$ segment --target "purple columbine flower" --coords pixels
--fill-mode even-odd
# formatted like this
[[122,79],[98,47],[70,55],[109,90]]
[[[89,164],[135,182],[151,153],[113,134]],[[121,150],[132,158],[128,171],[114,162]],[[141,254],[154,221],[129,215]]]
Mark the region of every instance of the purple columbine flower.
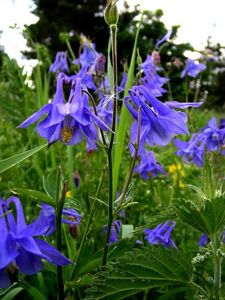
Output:
[[[205,233],[203,233],[200,237],[198,241],[198,243],[199,247],[203,247],[207,246],[207,245],[210,241],[210,240],[209,236]],[[224,230],[222,238],[222,242],[225,243],[225,232]]]
[[187,75],[189,75],[191,77],[195,77],[202,71],[206,69],[206,68],[205,64],[195,61],[189,58],[188,58],[186,62],[186,66],[185,67],[181,74],[181,78],[182,78]]
[[185,162],[192,162],[196,164],[196,165],[200,167],[203,165],[205,146],[208,151],[217,151],[224,155],[223,148],[225,136],[225,128],[221,128],[217,126],[216,118],[213,117],[204,128],[200,129],[199,133],[194,133],[191,138],[188,142],[182,141],[175,139],[174,142],[178,149],[177,154],[179,156],[183,156]]
[[105,71],[106,58],[101,52],[96,58],[94,62],[93,67],[92,67],[96,75],[99,76],[103,75]]
[[[83,91],[87,91],[86,87],[81,84],[80,78],[73,78],[68,76],[63,73],[60,73],[57,78],[57,86],[55,95],[52,103],[48,103],[17,127],[24,128],[38,121],[43,115],[47,113],[47,117],[38,124],[36,128],[40,136],[47,139],[47,140],[50,145],[58,140],[59,140],[68,145],[74,145],[79,143],[83,140],[83,135],[86,137],[88,150],[92,150],[96,149],[96,142],[98,138],[97,130],[95,124],[103,130],[109,130],[106,124],[97,116],[93,113],[88,103],[88,95]],[[70,86],[70,92],[68,100],[65,103],[63,88],[64,84]]]
[[158,45],[160,45],[165,42],[169,40],[171,36],[173,31],[172,30],[171,28],[170,30],[168,30],[166,34],[156,43],[156,48],[160,46]]
[[61,72],[68,73],[69,71],[69,66],[68,68],[66,53],[64,52],[58,52],[56,55],[55,60],[51,66],[50,65],[49,72],[52,72],[58,74]]
[[149,244],[156,245],[162,244],[163,246],[167,248],[171,246],[175,248],[177,248],[174,242],[171,238],[170,236],[172,231],[176,224],[176,222],[168,221],[166,222],[158,225],[153,229],[145,229],[144,232],[146,241],[147,240]]
[[111,96],[109,95],[107,96],[103,96],[99,103],[97,107],[98,114],[101,118],[106,125],[111,126],[112,122],[113,110],[113,100]]
[[221,127],[221,123],[219,128],[217,125],[217,122],[215,117],[214,117],[210,119],[207,125],[203,130],[201,134],[203,134],[206,136],[206,140],[207,150],[210,151],[216,151],[220,152],[222,147],[224,143],[225,132],[225,128]]
[[88,67],[88,68],[94,65],[96,59],[99,55],[97,51],[95,49],[95,44],[87,41],[83,43],[83,50],[79,57],[73,61],[73,64],[79,64],[83,67]]
[[176,139],[175,138],[174,143],[178,150],[176,153],[178,156],[182,156],[185,162],[190,162],[194,163],[198,166],[201,167],[203,166],[204,156],[205,140],[205,136],[200,134],[194,133],[189,141],[187,142]]
[[189,132],[186,124],[187,120],[187,116],[185,113],[176,111],[171,109],[165,104],[156,99],[146,87],[142,86],[134,86],[129,92],[130,97],[125,97],[125,104],[128,109],[135,119],[135,121],[131,128],[131,145],[130,149],[133,156],[134,151],[132,144],[134,144],[137,142],[138,120],[138,113],[137,111],[140,106],[141,110],[141,121],[139,150],[139,154],[143,152],[145,143],[147,143],[150,147],[154,144],[161,146],[167,145],[172,139],[175,135],[180,134],[189,134]]
[[165,174],[165,172],[160,164],[157,162],[153,152],[151,151],[146,151],[140,154],[141,158],[140,164],[134,169],[134,173],[135,172],[139,173],[141,177],[145,180],[148,180],[150,176],[156,177],[159,174]]
[[144,75],[141,79],[141,84],[147,87],[150,91],[153,96],[157,97],[162,96],[162,94],[166,92],[167,91],[163,88],[162,87],[168,80],[168,78],[162,77],[156,72],[161,69],[155,65],[155,62],[153,57],[149,55],[148,55],[145,61],[143,62],[141,66],[141,70]]
[[[118,219],[119,220],[115,220],[112,224],[110,236],[109,243],[110,244],[117,242],[119,238],[122,226],[122,222]],[[107,229],[107,225],[104,225],[103,230],[106,235]]]
[[[35,231],[33,227],[30,231],[29,228],[30,225],[27,225],[25,220],[22,206],[18,197],[11,197],[6,201],[0,198],[0,224],[1,232],[0,247],[1,251],[0,258],[0,288],[7,288],[12,282],[16,280],[17,274],[19,272],[28,275],[36,274],[41,271],[43,266],[42,259],[44,259],[50,263],[62,266],[72,262],[64,256],[57,250],[48,243],[46,241],[36,238],[40,233],[39,226],[42,227],[45,225],[40,223],[38,227],[37,225]],[[16,209],[16,219],[10,209],[10,204],[14,204]]]
[[210,240],[207,234],[205,233],[203,233],[200,237],[198,243],[199,246],[201,247],[205,247],[210,241]]
[[[26,230],[29,232],[36,232],[40,235],[48,236],[54,232],[56,228],[55,219],[55,210],[53,206],[43,203],[40,205],[41,209],[38,217],[36,221],[29,225],[28,225]],[[62,217],[61,221],[66,224],[73,225],[80,224],[81,216],[77,211],[71,208],[64,208],[62,211],[62,216],[66,216]]]

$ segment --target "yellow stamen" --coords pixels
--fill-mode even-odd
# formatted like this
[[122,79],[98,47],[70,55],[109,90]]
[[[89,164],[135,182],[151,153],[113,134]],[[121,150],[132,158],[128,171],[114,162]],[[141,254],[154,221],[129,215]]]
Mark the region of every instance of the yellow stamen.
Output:
[[73,131],[68,126],[64,126],[61,131],[62,139],[62,140],[64,143],[68,143],[71,139],[73,135]]

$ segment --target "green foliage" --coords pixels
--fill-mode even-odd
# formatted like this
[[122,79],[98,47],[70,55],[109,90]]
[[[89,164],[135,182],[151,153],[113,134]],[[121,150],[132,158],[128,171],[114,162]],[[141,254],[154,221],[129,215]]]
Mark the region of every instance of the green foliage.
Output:
[[102,299],[107,300],[113,299],[114,300],[121,299],[137,293],[143,290],[158,287],[174,285],[175,286],[191,284],[192,273],[190,264],[181,253],[176,250],[171,250],[160,247],[144,247],[146,248],[137,249],[131,252],[128,252],[125,256],[120,258],[117,262],[112,264],[110,270],[105,272],[100,272],[92,287],[88,291],[87,299],[94,299],[98,300]]
[[[118,130],[116,136],[116,143],[114,153],[114,168],[113,170],[114,178],[113,190],[114,196],[116,192],[118,187],[118,180],[121,161],[124,145],[127,129],[130,122],[128,121],[130,120],[129,113],[123,102],[123,104],[121,109],[120,122],[118,128]],[[136,61],[136,57],[137,45],[140,29],[142,22],[142,17],[141,19],[136,32],[135,41],[133,47],[132,56],[131,61],[129,67],[127,80],[124,93],[124,96],[127,96],[128,92],[128,89],[132,87],[134,79],[134,74]]]
[[15,299],[15,297],[24,289],[20,287],[16,287],[10,290],[10,291],[5,294],[3,298],[0,299],[4,300],[10,300]]
[[11,168],[25,160],[31,156],[35,154],[46,147],[48,145],[46,144],[35,148],[21,153],[3,160],[0,161],[0,173],[1,173]]
[[218,232],[222,231],[225,225],[225,196],[221,196],[213,199],[207,200],[201,204],[197,204],[193,201],[189,200],[189,201],[183,199],[175,202],[175,209],[178,215],[181,219],[184,222],[203,233],[207,233],[211,237],[218,233]]
[[55,200],[44,193],[43,192],[29,189],[15,188],[11,191],[15,194],[20,196],[29,198],[34,200],[38,203],[40,203],[44,202],[49,204],[53,206],[57,205],[56,204]]

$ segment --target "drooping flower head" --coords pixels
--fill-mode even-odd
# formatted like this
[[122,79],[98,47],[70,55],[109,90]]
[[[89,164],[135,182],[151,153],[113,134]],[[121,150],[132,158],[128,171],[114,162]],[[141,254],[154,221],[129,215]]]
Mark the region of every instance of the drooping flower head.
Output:
[[93,70],[97,76],[99,76],[103,75],[105,71],[106,58],[101,52],[96,58],[93,65]]
[[[22,206],[18,197],[11,197],[6,201],[0,198],[0,223],[1,233],[0,246],[1,250],[0,257],[0,288],[7,288],[12,282],[16,280],[16,276],[18,272],[29,275],[35,274],[41,271],[43,266],[42,260],[45,260],[56,265],[66,265],[72,262],[57,250],[45,241],[37,238],[36,236],[40,235],[40,227],[44,228],[44,224],[39,223],[34,227],[30,226],[33,224],[27,225],[25,219]],[[16,210],[16,219],[11,209],[11,205],[15,206]]]
[[169,40],[171,36],[173,31],[172,30],[171,28],[170,30],[168,30],[166,34],[156,43],[156,48],[160,47],[158,46],[165,42]]
[[[118,219],[119,220],[115,220],[112,224],[110,236],[109,243],[110,244],[117,242],[119,238],[122,226],[122,222]],[[107,229],[107,225],[104,225],[103,230],[106,235]]]
[[144,230],[145,238],[148,242],[149,244],[156,245],[162,244],[164,247],[168,248],[171,246],[175,248],[176,248],[176,246],[172,238],[171,237],[171,233],[176,224],[176,222],[168,221],[166,222],[158,225],[153,229],[146,229]]
[[[54,232],[56,228],[55,219],[55,211],[54,207],[48,204],[42,203],[41,206],[40,204],[41,208],[38,218],[33,223],[27,226],[27,230],[30,232],[34,231],[36,233],[38,229],[39,235],[48,236]],[[64,208],[62,211],[62,220],[61,218],[62,223],[72,225],[80,224],[81,216],[77,211],[71,208]]]
[[52,64],[49,69],[49,72],[52,72],[58,74],[61,72],[68,73],[69,71],[69,69],[67,61],[66,53],[64,52],[58,52],[56,55],[55,60]]
[[186,75],[189,75],[191,77],[195,77],[202,71],[206,69],[206,66],[202,63],[195,61],[189,58],[188,58],[186,62],[186,64],[184,69],[181,74],[181,78],[182,78]]
[[208,152],[209,151],[216,151],[220,152],[222,147],[224,143],[225,133],[225,129],[223,125],[223,121],[221,122],[220,120],[220,124],[218,127],[217,122],[217,121],[215,117],[214,117],[210,119],[207,125],[207,126],[202,129],[202,135],[205,135],[206,139],[206,144]]
[[143,75],[141,79],[141,84],[145,86],[149,89],[153,96],[157,97],[162,96],[162,94],[166,92],[166,90],[162,87],[167,81],[168,83],[168,78],[162,77],[156,72],[161,69],[155,62],[154,56],[150,55],[148,55],[145,61],[142,63],[141,68]]
[[196,133],[192,135],[191,139],[187,142],[176,139],[175,138],[174,143],[178,149],[176,153],[178,156],[182,156],[185,162],[194,163],[198,166],[201,167],[203,166],[204,158],[205,141],[205,137]]
[[89,68],[90,67],[93,65],[94,65],[95,61],[99,54],[98,53],[95,49],[95,44],[90,42],[85,36],[82,36],[81,40],[82,44],[82,51],[79,57],[73,61],[73,64],[80,64],[82,68],[83,67]]
[[[130,97],[125,97],[125,104],[135,120],[131,128],[131,145],[137,143],[138,119],[138,110],[140,106],[141,110],[141,121],[139,150],[139,154],[143,152],[145,143],[151,146],[155,144],[157,145],[164,146],[168,144],[176,134],[189,134],[188,129],[186,124],[187,120],[187,117],[185,113],[176,111],[170,108],[165,104],[155,98],[151,93],[147,87],[143,86],[134,86],[129,92]],[[133,155],[134,150],[132,146],[130,148],[132,155]]]
[[[200,237],[198,241],[198,246],[200,247],[204,247],[208,245],[210,241],[210,240],[209,236],[205,233],[203,233]],[[222,242],[225,243],[225,232],[224,230],[222,237]]]
[[217,123],[216,118],[212,117],[209,121],[207,125],[199,130],[199,132],[194,133],[191,138],[188,142],[182,141],[175,139],[174,142],[178,150],[177,153],[178,156],[182,156],[185,162],[191,162],[195,163],[199,167],[203,166],[204,158],[204,153],[205,149],[208,151],[216,151],[224,155],[223,149],[225,141],[225,129],[221,123],[218,127]]
[[200,237],[198,243],[199,246],[201,247],[205,247],[210,241],[210,240],[207,234],[205,233],[203,233]]
[[[43,115],[47,113],[47,117],[38,124],[36,128],[40,136],[47,139],[48,143],[51,144],[59,140],[68,145],[74,145],[80,143],[85,135],[86,138],[88,151],[96,148],[96,143],[98,136],[96,125],[103,130],[108,130],[109,128],[102,122],[100,118],[93,113],[89,103],[88,95],[83,91],[86,91],[86,87],[81,84],[80,78],[69,77],[63,73],[60,73],[57,78],[57,84],[56,93],[52,102],[45,105],[21,124],[19,126],[20,128],[24,128],[38,121]],[[65,99],[63,89],[64,85],[70,86],[70,91],[68,99]]]
[[142,153],[141,152],[140,158],[141,156],[141,160],[138,166],[136,168],[135,166],[134,172],[135,172],[139,173],[141,177],[145,180],[148,180],[150,176],[156,177],[157,175],[161,174],[165,174],[165,172],[160,164],[160,163],[157,162],[153,152],[151,151],[146,151]]

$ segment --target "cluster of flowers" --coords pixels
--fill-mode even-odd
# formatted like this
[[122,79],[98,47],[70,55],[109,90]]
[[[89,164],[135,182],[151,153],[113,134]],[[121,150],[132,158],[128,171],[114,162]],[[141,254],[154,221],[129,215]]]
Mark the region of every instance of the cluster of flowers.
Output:
[[[38,124],[36,129],[41,137],[46,138],[50,145],[58,140],[68,145],[72,145],[80,143],[85,135],[86,138],[88,151],[95,150],[98,137],[97,127],[108,132],[112,122],[113,106],[109,81],[105,73],[105,66],[106,60],[103,54],[97,52],[94,44],[89,41],[83,36],[81,36],[82,50],[79,57],[72,62],[78,67],[79,71],[75,74],[70,76],[65,74],[69,72],[69,67],[67,61],[66,52],[58,52],[54,62],[48,70],[57,74],[57,81],[56,92],[52,102],[47,104],[18,126],[24,128],[37,121],[45,114],[48,116]],[[134,155],[134,145],[137,144],[138,120],[138,110],[141,109],[140,126],[140,138],[138,148],[138,155],[140,159],[140,164],[135,168],[135,172],[139,173],[145,180],[160,173],[165,173],[162,167],[156,160],[152,151],[146,150],[145,146],[151,146],[155,145],[164,146],[168,144],[176,134],[188,134],[187,121],[187,114],[173,109],[184,109],[190,106],[198,107],[202,103],[182,103],[174,101],[163,103],[155,97],[161,97],[166,91],[163,86],[169,79],[161,76],[157,73],[162,69],[160,66],[160,57],[159,52],[153,51],[152,55],[148,55],[146,59],[141,65],[141,78],[138,85],[129,90],[129,96],[125,98],[125,104],[135,120],[131,128],[130,149],[131,155]],[[195,76],[206,67],[202,64],[188,59],[181,76],[187,75]],[[95,111],[89,104],[89,89],[97,95],[98,101]],[[125,72],[123,72],[121,84],[117,87],[118,93],[124,90],[127,77]],[[156,48],[169,39],[173,31],[170,31],[157,43]],[[65,85],[69,90],[69,96],[66,97],[64,91]]]
[[[18,126],[24,128],[38,121],[44,114],[48,114],[46,118],[38,124],[36,128],[39,135],[47,140],[50,145],[59,140],[68,145],[74,145],[80,143],[85,135],[87,143],[87,150],[91,151],[96,149],[96,144],[98,137],[97,127],[102,130],[109,131],[109,127],[112,122],[112,111],[113,105],[110,93],[110,86],[109,81],[105,73],[105,64],[106,60],[104,55],[95,51],[95,45],[82,36],[82,51],[79,58],[74,60],[72,63],[77,65],[80,69],[76,74],[71,76],[64,74],[69,72],[69,69],[65,52],[58,52],[54,62],[48,70],[57,74],[56,92],[52,102],[48,103]],[[95,110],[89,104],[90,90],[97,94],[99,101]],[[125,87],[127,75],[123,72],[122,81],[118,87],[118,91],[122,91]],[[69,89],[69,96],[65,97],[64,89]]]
[[[160,56],[157,51],[153,51],[152,55],[148,55],[145,61],[142,63],[141,68],[142,77],[138,86],[134,86],[129,92],[129,96],[125,98],[125,103],[127,108],[135,119],[131,129],[130,149],[131,155],[134,155],[135,149],[134,145],[138,146],[138,154],[140,158],[140,163],[135,169],[146,181],[150,176],[156,176],[160,173],[163,174],[165,173],[161,165],[156,160],[152,151],[146,150],[145,145],[150,147],[154,145],[165,146],[172,140],[175,135],[180,134],[189,134],[189,132],[186,124],[187,120],[187,114],[173,109],[185,109],[189,107],[199,107],[203,102],[193,103],[183,103],[175,101],[171,101],[163,103],[155,97],[163,96],[161,95],[167,91],[162,87],[169,79],[161,76],[157,73],[162,69],[159,67],[160,61]],[[185,68],[182,72],[181,77],[188,75],[193,77],[206,68],[204,64],[195,62],[188,58]],[[138,126],[140,126],[140,139],[138,142]],[[138,120],[138,110],[141,110],[140,120]]]
[[[62,266],[73,263],[47,242],[41,239],[37,238],[37,236],[48,236],[55,231],[55,212],[53,207],[43,203],[38,217],[33,223],[29,224],[26,223],[21,202],[20,202],[19,198],[12,196],[6,201],[0,198],[0,223],[1,233],[0,246],[1,250],[0,261],[0,288],[6,288],[14,281],[16,281],[18,272],[28,275],[36,274],[42,270],[43,265],[42,261],[43,259],[55,265]],[[62,214],[68,217],[66,219],[62,219],[62,222],[73,226],[80,223],[81,216],[73,209],[69,208],[64,208]],[[11,205],[14,205],[16,209],[16,219],[14,216]]]
[[[172,231],[176,225],[176,222],[170,220],[158,225],[153,229],[148,228],[144,230],[145,237],[144,237],[147,242],[152,245],[158,245],[160,244],[167,248],[172,247],[177,248],[171,236]],[[121,220],[118,219],[113,222],[111,230],[110,239],[109,241],[111,245],[112,244],[118,241],[121,234],[122,224]],[[136,243],[139,244],[143,244],[143,242],[137,239]],[[107,226],[105,224],[104,229],[105,234],[107,230]]]
[[174,142],[178,150],[177,152],[176,152],[178,156],[182,156],[185,162],[191,162],[195,164],[200,167],[203,166],[204,160],[204,154],[205,150],[210,151],[216,151],[225,156],[225,119],[221,119],[218,126],[214,116],[203,129],[202,127],[199,132],[193,134],[191,138],[188,142],[182,141],[175,139]]

